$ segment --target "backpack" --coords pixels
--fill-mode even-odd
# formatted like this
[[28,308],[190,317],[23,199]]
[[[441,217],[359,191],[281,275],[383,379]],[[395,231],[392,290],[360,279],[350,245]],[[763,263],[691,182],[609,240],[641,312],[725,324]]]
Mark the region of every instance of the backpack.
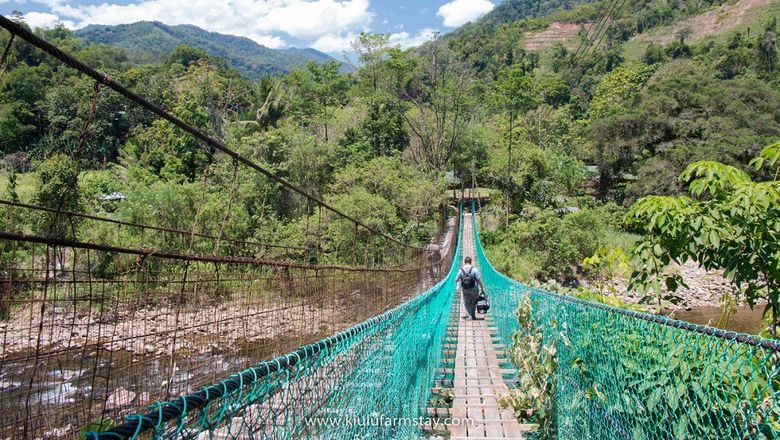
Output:
[[467,272],[461,268],[461,286],[466,289],[470,289],[476,287],[476,279],[472,272],[472,268]]

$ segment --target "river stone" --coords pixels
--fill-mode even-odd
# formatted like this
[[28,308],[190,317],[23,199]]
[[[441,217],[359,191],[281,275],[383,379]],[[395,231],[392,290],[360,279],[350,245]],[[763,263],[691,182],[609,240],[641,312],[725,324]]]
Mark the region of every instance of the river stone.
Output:
[[124,388],[119,388],[111,395],[109,397],[106,402],[106,409],[114,409],[123,407],[129,405],[134,401],[136,397],[136,393],[133,392]]

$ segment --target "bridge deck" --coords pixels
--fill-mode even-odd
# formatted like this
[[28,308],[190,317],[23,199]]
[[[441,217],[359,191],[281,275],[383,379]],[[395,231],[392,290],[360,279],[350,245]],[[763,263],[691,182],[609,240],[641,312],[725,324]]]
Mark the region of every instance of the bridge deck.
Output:
[[[454,397],[452,411],[452,418],[466,423],[454,424],[448,428],[452,440],[477,438],[484,439],[522,439],[527,427],[517,422],[513,410],[500,408],[498,399],[509,394],[509,389],[503,376],[506,372],[499,357],[503,355],[503,347],[494,337],[495,329],[491,324],[489,311],[485,320],[462,320],[466,313],[460,294],[461,312],[457,318],[457,345],[454,376]],[[463,221],[463,247],[464,255],[475,256],[475,246],[471,214],[465,214]]]

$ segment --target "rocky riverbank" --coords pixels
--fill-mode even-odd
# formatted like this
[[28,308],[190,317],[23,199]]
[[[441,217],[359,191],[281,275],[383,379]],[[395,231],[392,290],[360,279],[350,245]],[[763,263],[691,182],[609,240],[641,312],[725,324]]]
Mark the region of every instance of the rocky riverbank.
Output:
[[[724,296],[734,294],[737,290],[737,286],[724,277],[723,272],[718,270],[708,271],[694,262],[689,261],[682,265],[674,265],[667,268],[667,273],[672,274],[676,273],[681,275],[687,286],[681,286],[673,293],[663,286],[663,294],[672,294],[680,299],[679,304],[674,304],[668,301],[663,302],[665,307],[672,310],[679,309],[689,310],[700,307],[722,307]],[[606,283],[609,290],[614,289],[616,295],[621,301],[631,304],[639,304],[643,296],[637,292],[628,290],[628,280],[621,277],[613,277]],[[597,282],[587,280],[582,283],[584,287],[596,288],[598,284],[603,284],[605,281]],[[649,312],[655,312],[655,304],[641,304]],[[739,305],[745,305],[741,301]]]

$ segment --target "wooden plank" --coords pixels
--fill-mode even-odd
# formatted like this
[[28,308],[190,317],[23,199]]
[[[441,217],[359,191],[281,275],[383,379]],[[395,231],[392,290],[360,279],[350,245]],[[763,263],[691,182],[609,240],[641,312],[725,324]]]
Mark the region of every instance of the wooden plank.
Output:
[[[515,375],[517,371],[501,367],[505,362],[506,351],[502,345],[492,318],[489,314],[485,320],[459,320],[457,324],[448,328],[448,343],[446,347],[447,353],[455,355],[453,390],[455,398],[453,402],[452,417],[460,419],[458,426],[449,426],[450,439],[523,439],[523,434],[529,430],[517,422],[512,410],[501,408],[498,403],[500,398],[509,394],[505,373]],[[470,215],[464,217],[464,248],[467,255],[474,255],[473,231]],[[457,311],[466,314],[461,295],[459,295]]]

